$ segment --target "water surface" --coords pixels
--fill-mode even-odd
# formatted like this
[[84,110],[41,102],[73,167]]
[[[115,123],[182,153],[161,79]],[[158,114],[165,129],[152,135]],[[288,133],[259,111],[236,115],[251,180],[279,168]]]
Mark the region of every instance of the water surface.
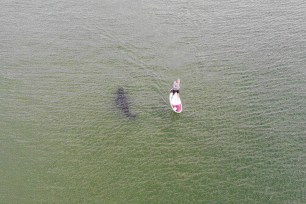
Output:
[[[306,39],[306,4],[303,0],[257,1],[162,1],[92,1],[64,1],[53,0],[46,2],[31,0],[24,2],[3,0],[0,4],[0,60],[0,198],[5,203],[38,203],[42,202],[61,203],[306,203],[306,197],[306,123]],[[184,110],[180,115],[172,112],[168,103],[168,93],[175,78],[181,78],[181,94]],[[128,97],[130,110],[138,116],[132,120],[124,116],[116,106],[116,93],[119,87],[124,87]]]

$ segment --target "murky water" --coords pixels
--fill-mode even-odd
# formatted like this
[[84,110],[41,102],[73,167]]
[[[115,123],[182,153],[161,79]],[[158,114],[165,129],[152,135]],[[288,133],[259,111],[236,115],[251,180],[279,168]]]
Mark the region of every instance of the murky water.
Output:
[[[0,173],[0,197],[3,203],[236,203],[306,203],[306,65],[306,4],[303,0],[279,1],[211,1],[139,1],[83,1],[11,1],[5,0],[0,3]],[[168,93],[175,78],[181,78],[181,96],[184,107],[183,113],[177,114],[171,111],[168,101]],[[131,112],[137,114],[135,119],[127,118],[116,106],[116,94],[119,87],[124,87]]]

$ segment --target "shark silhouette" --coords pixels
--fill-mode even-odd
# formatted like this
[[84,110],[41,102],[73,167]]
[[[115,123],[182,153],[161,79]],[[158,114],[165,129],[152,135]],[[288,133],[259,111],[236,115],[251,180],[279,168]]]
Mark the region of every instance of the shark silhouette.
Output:
[[128,99],[126,95],[126,93],[122,87],[120,87],[117,91],[116,103],[117,107],[121,110],[124,115],[130,119],[135,118],[136,116],[135,114],[131,113],[129,107],[129,103]]

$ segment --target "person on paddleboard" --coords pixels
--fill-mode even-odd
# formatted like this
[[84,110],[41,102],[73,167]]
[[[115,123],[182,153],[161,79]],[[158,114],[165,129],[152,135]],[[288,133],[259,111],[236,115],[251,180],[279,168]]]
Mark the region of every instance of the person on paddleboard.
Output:
[[176,79],[178,80],[174,81],[172,89],[173,96],[176,92],[177,93],[179,97],[180,83],[180,79]]

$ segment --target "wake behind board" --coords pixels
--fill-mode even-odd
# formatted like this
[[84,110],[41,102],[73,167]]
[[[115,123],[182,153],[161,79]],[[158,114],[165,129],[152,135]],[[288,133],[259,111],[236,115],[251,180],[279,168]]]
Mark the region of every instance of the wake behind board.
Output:
[[183,109],[181,100],[178,94],[176,92],[173,96],[172,90],[171,90],[169,95],[169,99],[172,110],[177,113],[181,113]]

